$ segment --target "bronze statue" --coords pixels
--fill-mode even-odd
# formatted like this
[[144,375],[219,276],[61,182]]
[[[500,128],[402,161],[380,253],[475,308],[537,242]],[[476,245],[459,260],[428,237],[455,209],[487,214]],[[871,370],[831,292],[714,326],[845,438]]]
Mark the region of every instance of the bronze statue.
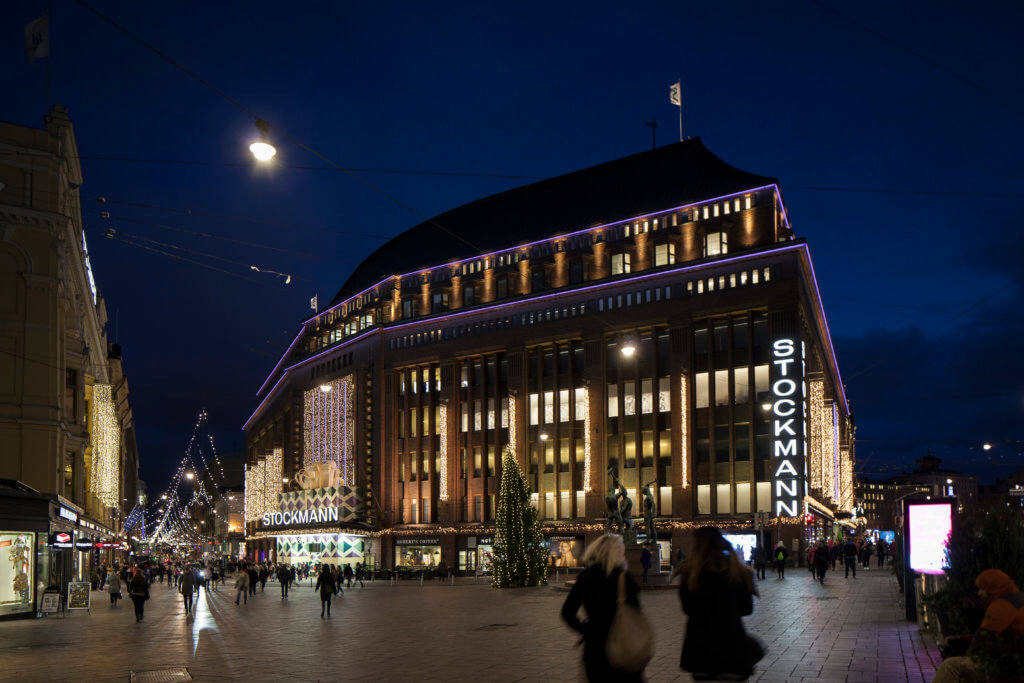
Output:
[[643,514],[646,534],[649,542],[652,543],[656,541],[656,531],[654,526],[655,506],[655,498],[651,486],[658,482],[655,480],[643,485],[642,489],[643,501]]
[[[612,484],[606,497],[606,503],[608,519],[607,520],[607,531],[615,530],[618,534],[622,532],[623,520],[619,509],[616,490]],[[609,475],[613,471],[609,468]]]
[[629,498],[627,489],[618,479],[612,470],[609,471],[613,478],[614,485],[619,488],[619,515],[621,520],[620,533],[623,528],[627,530],[632,529],[632,500]]

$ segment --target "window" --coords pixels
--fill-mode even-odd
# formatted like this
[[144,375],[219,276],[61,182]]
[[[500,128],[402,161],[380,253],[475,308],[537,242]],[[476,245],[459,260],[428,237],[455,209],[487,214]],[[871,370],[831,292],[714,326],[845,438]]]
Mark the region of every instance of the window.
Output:
[[729,392],[728,391],[728,370],[717,370],[715,373],[715,406],[722,406],[728,405]]
[[585,398],[585,389],[581,388],[576,388],[574,391],[575,407],[575,420],[584,420],[587,406],[587,402]]
[[476,303],[475,298],[475,287],[472,285],[465,285],[463,289],[463,306],[472,306]]
[[499,299],[507,298],[509,294],[508,279],[503,277],[498,280],[497,285],[497,292],[496,297]]
[[77,411],[77,380],[78,374],[77,370],[71,368],[67,368],[65,374],[65,401],[64,406],[65,416],[72,422],[78,422]]
[[618,417],[618,387],[614,384],[608,384],[607,403],[607,418],[614,418]]
[[614,275],[627,274],[631,272],[630,263],[630,254],[626,252],[620,252],[611,254],[611,274]]
[[439,312],[447,311],[449,307],[449,295],[445,292],[441,292],[432,294],[432,312],[436,313]]
[[416,301],[412,299],[407,299],[402,301],[402,319],[416,317]]
[[662,244],[655,247],[655,266],[661,266],[670,265],[675,263],[675,244]]
[[739,404],[744,404],[748,402],[749,398],[749,369],[745,367],[734,368],[734,403]]
[[695,374],[695,407],[699,409],[709,407],[709,378],[707,372],[699,372]]
[[705,256],[723,255],[728,253],[727,234],[724,232],[714,232],[707,235],[705,239]]

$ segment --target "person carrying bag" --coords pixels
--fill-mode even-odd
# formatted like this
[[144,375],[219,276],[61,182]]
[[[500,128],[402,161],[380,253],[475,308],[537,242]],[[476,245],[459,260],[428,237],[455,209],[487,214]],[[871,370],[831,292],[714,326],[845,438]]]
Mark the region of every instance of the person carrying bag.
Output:
[[[625,550],[622,537],[616,534],[606,534],[591,544],[584,554],[583,561],[586,568],[579,576],[562,607],[561,616],[570,627],[582,635],[584,670],[588,681],[643,681],[643,671],[653,652],[653,640],[650,627],[640,611],[639,586],[626,571]],[[586,613],[586,620],[579,620],[578,613],[581,606]]]

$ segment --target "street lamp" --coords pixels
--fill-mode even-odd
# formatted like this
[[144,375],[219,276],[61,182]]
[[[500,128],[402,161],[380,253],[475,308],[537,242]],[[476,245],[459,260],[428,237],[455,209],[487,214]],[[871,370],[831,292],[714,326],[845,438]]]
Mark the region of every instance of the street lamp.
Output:
[[541,432],[539,436],[542,441],[544,441],[548,440],[549,436],[546,432]]
[[286,477],[282,477],[282,483],[286,483],[285,484],[290,480]]
[[986,442],[982,445],[983,450],[988,451],[992,449],[992,447],[991,443],[987,442]]
[[627,337],[623,340],[623,344],[620,350],[621,353],[624,357],[629,358],[635,354],[636,350],[636,346],[634,341],[632,337]]
[[318,388],[324,393],[329,393],[332,389],[331,385],[327,384],[323,384]]
[[191,481],[192,480],[194,479],[194,474],[190,471],[188,472],[186,472],[186,478]]
[[254,142],[250,144],[249,148],[255,159],[261,162],[268,162],[275,156],[277,152],[276,148],[267,141],[267,137],[270,127],[265,121],[260,119],[255,122],[256,127],[260,132],[260,140]]

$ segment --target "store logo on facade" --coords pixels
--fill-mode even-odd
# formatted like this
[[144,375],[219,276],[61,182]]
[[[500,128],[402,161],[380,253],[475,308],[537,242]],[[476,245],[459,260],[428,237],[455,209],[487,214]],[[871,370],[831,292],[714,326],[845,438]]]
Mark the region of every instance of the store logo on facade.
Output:
[[51,536],[51,546],[58,549],[69,549],[74,547],[72,536],[72,534],[65,532],[57,532]]
[[59,516],[72,522],[73,523],[77,523],[78,519],[78,514],[74,511],[69,509],[62,506],[58,506],[58,512]]
[[338,507],[326,508],[292,511],[263,513],[262,524],[266,526],[285,526],[324,522],[339,522],[339,510]]
[[800,445],[804,436],[803,419],[804,413],[802,393],[802,360],[795,356],[796,344],[793,339],[778,339],[773,343],[772,350],[774,374],[776,378],[771,386],[774,399],[772,407],[774,447],[773,451],[775,494],[775,516],[798,516],[799,504],[799,479],[801,451]]

